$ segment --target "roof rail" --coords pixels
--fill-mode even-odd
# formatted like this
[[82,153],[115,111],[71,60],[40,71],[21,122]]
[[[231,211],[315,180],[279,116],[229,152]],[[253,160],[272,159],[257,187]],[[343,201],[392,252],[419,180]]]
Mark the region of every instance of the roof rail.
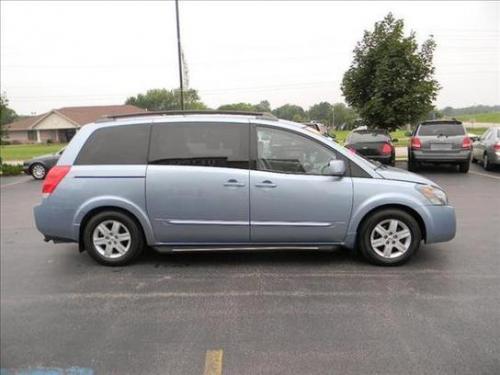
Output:
[[95,122],[103,122],[118,119],[133,117],[156,116],[183,115],[238,115],[255,116],[263,119],[276,121],[279,119],[272,114],[267,112],[236,111],[210,110],[171,110],[167,111],[155,111],[141,112],[126,114],[109,115],[105,116],[97,121]]

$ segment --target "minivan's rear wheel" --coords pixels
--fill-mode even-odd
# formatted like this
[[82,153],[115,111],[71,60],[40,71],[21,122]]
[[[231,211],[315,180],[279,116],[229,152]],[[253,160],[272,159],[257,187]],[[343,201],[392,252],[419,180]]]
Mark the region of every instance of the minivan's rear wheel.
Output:
[[142,252],[144,245],[143,235],[140,227],[134,220],[124,213],[116,211],[104,211],[96,215],[89,220],[84,230],[84,244],[91,257],[101,264],[112,266],[121,266],[131,262]]
[[422,235],[418,224],[414,217],[404,211],[397,209],[384,209],[373,214],[366,219],[362,225],[359,232],[359,243],[361,252],[367,260],[374,264],[390,266],[399,265],[407,261],[418,248],[422,239]]
[[45,177],[47,173],[47,170],[45,166],[39,163],[36,163],[32,165],[30,169],[31,175],[37,180],[43,180]]

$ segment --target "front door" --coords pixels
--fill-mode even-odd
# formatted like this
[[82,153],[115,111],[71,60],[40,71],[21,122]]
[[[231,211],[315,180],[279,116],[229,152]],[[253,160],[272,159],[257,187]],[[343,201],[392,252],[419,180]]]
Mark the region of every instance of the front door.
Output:
[[244,243],[249,241],[249,123],[181,123],[157,124],[153,126],[146,181],[147,208],[157,241],[163,243],[196,244]]
[[310,243],[327,243],[342,242],[346,234],[351,212],[353,193],[351,177],[336,177],[326,175],[329,161],[342,156],[315,140],[295,132],[263,126],[256,126],[253,145],[256,156],[256,166],[250,173],[251,242]]

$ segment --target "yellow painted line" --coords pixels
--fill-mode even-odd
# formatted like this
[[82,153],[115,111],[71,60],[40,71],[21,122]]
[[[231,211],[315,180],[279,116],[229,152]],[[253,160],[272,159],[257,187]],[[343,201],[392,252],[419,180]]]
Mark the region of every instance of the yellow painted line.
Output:
[[498,176],[494,176],[489,174],[476,172],[474,171],[469,171],[469,173],[476,175],[487,177],[500,180],[500,177]]
[[210,350],[206,352],[205,363],[204,375],[222,375],[222,366],[223,350]]

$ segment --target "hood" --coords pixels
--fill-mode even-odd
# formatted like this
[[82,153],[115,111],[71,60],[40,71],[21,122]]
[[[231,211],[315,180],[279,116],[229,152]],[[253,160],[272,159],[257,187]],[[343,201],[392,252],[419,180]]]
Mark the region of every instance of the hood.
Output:
[[432,181],[418,174],[407,171],[399,168],[391,167],[381,167],[376,170],[377,173],[385,179],[417,183],[422,184],[426,184],[435,186],[439,186]]

